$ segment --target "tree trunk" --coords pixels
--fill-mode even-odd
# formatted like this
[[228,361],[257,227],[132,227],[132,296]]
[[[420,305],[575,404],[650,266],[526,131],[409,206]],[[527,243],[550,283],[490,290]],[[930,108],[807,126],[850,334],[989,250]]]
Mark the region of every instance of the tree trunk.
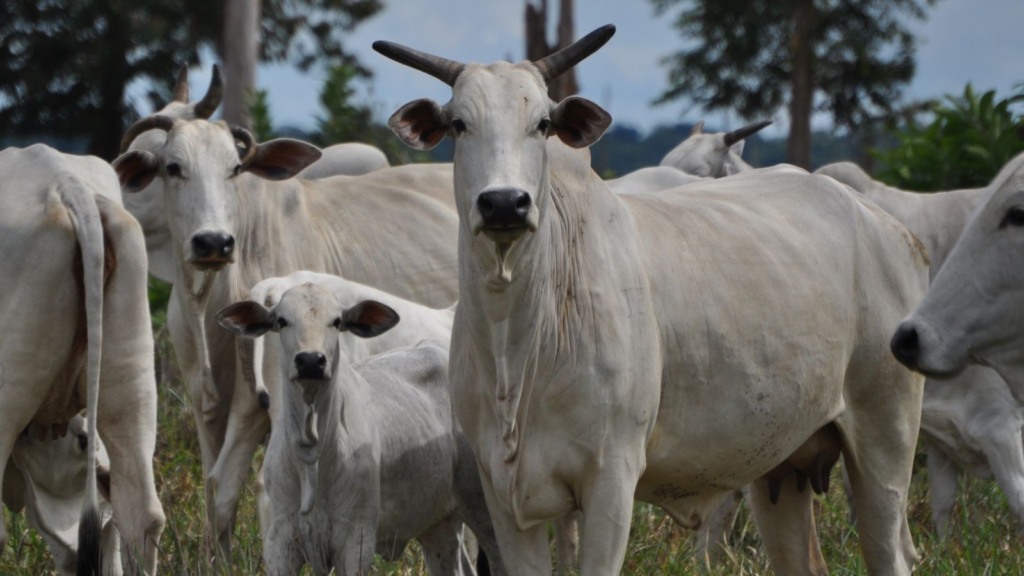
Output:
[[[554,52],[571,44],[574,40],[574,0],[561,0],[556,42],[553,46],[547,42],[548,0],[541,0],[538,6],[527,0],[525,14],[526,58],[532,61],[538,60]],[[578,93],[579,89],[575,69],[571,68],[549,84],[548,89],[550,98],[557,102],[568,96]]]
[[255,87],[256,66],[259,42],[258,34],[261,9],[261,0],[226,0],[224,4],[224,28],[222,32],[224,72],[224,92],[222,118],[229,123],[251,128],[251,119],[249,111],[250,96]]
[[131,45],[131,40],[124,32],[129,27],[121,24],[122,16],[116,10],[108,6],[101,4],[105,8],[101,8],[108,23],[105,29],[102,42],[98,43],[97,49],[104,62],[101,75],[97,80],[100,91],[100,106],[95,130],[88,146],[88,153],[112,162],[120,153],[120,140],[125,128],[126,109],[124,103],[125,90],[130,78],[129,64],[126,57]]
[[813,0],[805,0],[796,7],[794,14],[794,23],[791,47],[792,64],[790,113],[790,130],[787,145],[787,162],[806,169],[810,169],[811,161],[810,155],[811,141],[810,121],[813,107],[813,41],[812,37],[815,15]]

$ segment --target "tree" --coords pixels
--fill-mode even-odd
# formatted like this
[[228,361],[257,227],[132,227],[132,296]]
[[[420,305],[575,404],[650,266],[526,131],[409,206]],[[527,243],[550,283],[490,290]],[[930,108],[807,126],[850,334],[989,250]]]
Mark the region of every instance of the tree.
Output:
[[[212,47],[223,54],[221,35],[225,18],[223,2],[196,0],[148,0],[144,2],[117,0],[6,0],[0,4],[0,135],[40,136],[45,134],[78,137],[88,140],[88,152],[109,160],[119,154],[119,139],[126,124],[137,118],[142,103],[127,96],[127,86],[138,81],[149,82],[155,87],[148,95],[153,107],[167,101],[173,79],[181,64],[198,62],[201,47]],[[341,45],[341,36],[381,8],[381,0],[264,0],[262,5],[260,57],[264,60],[290,61],[303,68],[319,60],[349,63],[363,74],[367,73]]]
[[937,0],[651,0],[660,15],[679,5],[683,7],[674,22],[687,44],[685,48],[663,59],[669,70],[669,86],[656,102],[663,103],[687,97],[707,110],[735,110],[741,117],[752,120],[771,115],[788,102],[790,129],[787,153],[789,162],[805,167],[810,167],[811,114],[816,110],[828,113],[837,127],[853,129],[875,119],[889,117],[914,73],[915,40],[905,26],[907,19],[924,19],[926,8]]
[[256,85],[256,69],[259,50],[259,36],[260,0],[224,0],[224,28],[221,36],[223,40],[221,54],[224,65],[226,82],[224,92],[222,116],[229,123],[251,128],[252,124],[248,105]]
[[890,148],[873,152],[883,166],[879,178],[897,187],[920,191],[933,191],[985,186],[1009,160],[1024,151],[1024,85],[1018,86],[1015,94],[997,101],[994,89],[978,95],[969,83],[960,97],[948,95],[938,102],[933,102],[925,110],[931,121],[923,122],[913,115],[892,129],[898,144]]
[[[525,11],[526,58],[531,61],[539,60],[575,42],[574,21],[574,0],[560,0],[559,20],[554,44],[548,44],[547,37],[548,5],[547,0],[540,0],[539,5],[534,5],[531,0],[527,0]],[[556,103],[568,96],[577,94],[579,90],[575,69],[572,68],[547,84],[549,95]]]

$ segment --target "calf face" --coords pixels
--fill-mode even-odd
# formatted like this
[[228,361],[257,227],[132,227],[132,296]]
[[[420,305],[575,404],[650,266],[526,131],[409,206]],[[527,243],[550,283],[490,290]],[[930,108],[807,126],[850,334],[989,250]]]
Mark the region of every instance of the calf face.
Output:
[[339,362],[349,362],[349,358],[341,358],[337,341],[340,332],[350,332],[358,337],[369,338],[383,333],[399,322],[398,314],[388,306],[375,301],[367,300],[346,309],[341,306],[333,292],[327,288],[313,283],[306,283],[287,290],[271,310],[252,300],[235,303],[224,308],[217,315],[217,321],[223,327],[241,336],[255,338],[272,331],[280,336],[283,359],[282,366],[288,381],[301,385],[308,394],[314,394],[321,384],[331,380]]

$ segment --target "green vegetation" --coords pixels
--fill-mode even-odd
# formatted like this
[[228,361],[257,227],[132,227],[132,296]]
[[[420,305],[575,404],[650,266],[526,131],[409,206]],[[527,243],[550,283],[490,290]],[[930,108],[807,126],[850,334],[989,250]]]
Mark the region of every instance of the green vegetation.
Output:
[[961,96],[948,95],[924,108],[928,123],[912,115],[901,125],[894,126],[892,138],[897,142],[892,148],[874,151],[874,155],[883,166],[877,177],[895,186],[909,190],[932,191],[985,186],[1005,163],[1024,150],[1024,106],[1024,85],[1019,86],[1015,94],[998,101],[994,90],[978,94],[969,83]]

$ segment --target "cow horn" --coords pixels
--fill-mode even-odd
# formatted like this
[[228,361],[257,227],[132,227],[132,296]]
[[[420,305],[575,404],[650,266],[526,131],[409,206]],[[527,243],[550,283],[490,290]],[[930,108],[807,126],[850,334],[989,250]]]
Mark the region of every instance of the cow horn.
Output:
[[230,127],[230,131],[236,142],[236,146],[239,148],[239,155],[240,161],[243,165],[255,152],[257,147],[254,136],[247,130],[240,126],[234,125]]
[[458,76],[465,69],[465,64],[426,53],[396,43],[385,41],[376,41],[371,45],[375,51],[399,63],[413,68],[430,75],[444,82],[449,86],[453,86]]
[[167,116],[156,115],[144,118],[138,121],[129,127],[123,136],[121,142],[121,153],[125,152],[134,139],[144,132],[155,129],[170,131],[173,127],[176,120]]
[[217,64],[214,63],[210,84],[206,93],[202,99],[193,108],[196,118],[209,119],[220,104],[222,99],[222,91],[223,85],[219,68]]
[[173,94],[172,101],[188,104],[189,96],[188,73],[188,65],[184,64],[180,68],[175,85],[173,89]]
[[726,133],[724,136],[726,146],[730,146],[756,133],[772,123],[773,122],[770,120],[753,123],[742,127],[731,132]]
[[570,45],[533,63],[541,73],[547,84],[575,65],[602,47],[614,34],[616,29],[614,25],[608,24],[597,29]]

